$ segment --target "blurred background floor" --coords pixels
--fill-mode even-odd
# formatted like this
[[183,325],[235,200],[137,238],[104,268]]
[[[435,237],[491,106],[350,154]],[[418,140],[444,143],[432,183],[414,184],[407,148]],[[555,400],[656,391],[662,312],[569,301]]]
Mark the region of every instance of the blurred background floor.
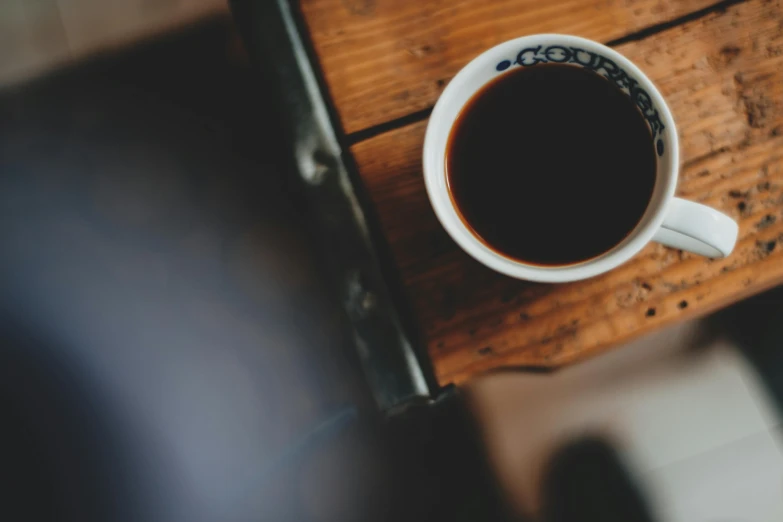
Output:
[[0,86],[16,83],[32,77],[54,67],[59,67],[101,51],[126,45],[145,38],[181,27],[206,17],[229,14],[227,0],[4,0],[0,5]]
[[658,520],[673,522],[732,520],[752,522],[783,521],[783,437],[780,411],[744,354],[745,349],[727,334],[715,331],[714,321],[709,319],[677,325],[555,374],[529,375],[502,372],[479,380],[469,386],[492,460],[515,507],[522,512],[537,513],[540,507],[542,475],[554,451],[571,440],[596,434],[615,443]]

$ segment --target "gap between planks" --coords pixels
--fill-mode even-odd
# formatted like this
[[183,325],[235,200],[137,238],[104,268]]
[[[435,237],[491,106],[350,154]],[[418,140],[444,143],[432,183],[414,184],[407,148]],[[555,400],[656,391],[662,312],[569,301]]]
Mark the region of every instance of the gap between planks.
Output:
[[[697,20],[713,13],[724,11],[730,7],[742,3],[748,0],[723,0],[715,4],[688,14],[635,31],[625,36],[608,41],[605,45],[612,47],[635,41],[639,41],[682,24]],[[429,118],[434,106],[424,109],[344,135],[348,147],[382,134]]]

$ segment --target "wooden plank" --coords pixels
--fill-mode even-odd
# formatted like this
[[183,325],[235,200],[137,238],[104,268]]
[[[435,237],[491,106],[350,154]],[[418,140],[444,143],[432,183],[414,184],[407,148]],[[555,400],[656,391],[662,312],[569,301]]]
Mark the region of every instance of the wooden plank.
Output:
[[498,275],[469,258],[452,242],[435,218],[425,194],[421,170],[421,149],[426,122],[416,123],[355,145],[352,150],[379,214],[415,312],[421,325],[440,382],[461,382],[477,372],[508,365],[550,367],[562,365],[668,323],[708,312],[783,281],[783,60],[783,12],[780,1],[755,0],[677,27],[649,38],[621,46],[618,50],[638,63],[657,84],[672,107],[681,139],[683,165],[678,194],[721,209],[740,221],[740,242],[729,259],[714,261],[652,244],[622,267],[592,280],[562,285],[532,284]]
[[302,0],[301,7],[345,131],[349,133],[406,115],[432,106],[448,81],[471,59],[486,49],[503,41],[528,34],[549,32],[570,33],[606,42],[656,24],[671,20],[714,4],[716,0],[563,0],[552,2],[534,0]]

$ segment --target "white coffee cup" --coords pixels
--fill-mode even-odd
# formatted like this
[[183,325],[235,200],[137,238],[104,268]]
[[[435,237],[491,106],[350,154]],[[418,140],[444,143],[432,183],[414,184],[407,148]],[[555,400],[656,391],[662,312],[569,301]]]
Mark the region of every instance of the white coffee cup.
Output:
[[[738,224],[728,216],[710,207],[675,197],[679,168],[679,149],[677,133],[670,110],[656,87],[634,64],[614,50],[596,42],[573,36],[553,34],[541,34],[528,36],[505,42],[484,52],[464,67],[448,85],[435,105],[429,121],[424,142],[423,167],[426,187],[430,201],[439,220],[451,237],[472,257],[492,269],[515,278],[541,282],[568,282],[592,277],[610,270],[627,261],[651,241],[711,257],[726,257],[733,250],[738,234]],[[608,78],[632,97],[644,115],[651,130],[657,156],[657,177],[652,197],[642,218],[634,230],[618,245],[597,257],[578,263],[560,266],[543,266],[528,264],[506,256],[488,247],[462,222],[448,191],[446,175],[446,153],[449,134],[462,108],[487,83],[516,67],[530,67],[540,63],[566,63],[590,68]],[[552,237],[554,242],[564,238]]]

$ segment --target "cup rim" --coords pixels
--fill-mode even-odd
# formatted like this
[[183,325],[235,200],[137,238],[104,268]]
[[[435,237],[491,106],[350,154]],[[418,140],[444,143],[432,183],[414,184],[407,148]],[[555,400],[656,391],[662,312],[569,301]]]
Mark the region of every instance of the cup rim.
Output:
[[[504,42],[483,52],[463,67],[446,87],[436,103],[430,116],[425,135],[423,153],[424,180],[429,199],[438,220],[455,242],[473,258],[492,269],[512,277],[531,281],[552,283],[574,281],[593,277],[623,264],[650,242],[662,223],[675,192],[679,165],[679,147],[676,127],[669,108],[659,91],[648,77],[632,62],[618,52],[598,42],[570,35],[544,33],[525,36]],[[446,151],[445,146],[454,123],[443,129],[445,116],[455,110],[453,98],[467,80],[483,74],[488,65],[493,66],[509,56],[515,56],[521,50],[547,40],[552,44],[578,46],[589,51],[597,51],[620,66],[642,86],[650,96],[667,131],[663,140],[668,152],[664,172],[658,171],[655,192],[641,221],[621,243],[597,257],[578,263],[560,266],[543,266],[526,263],[506,256],[492,249],[479,239],[461,219],[445,185],[445,170],[442,166]],[[484,82],[469,91],[467,100],[456,108],[457,115],[473,95],[496,76],[488,76]],[[444,147],[434,149],[437,138],[445,132]],[[438,178],[443,178],[444,183],[438,183]]]

